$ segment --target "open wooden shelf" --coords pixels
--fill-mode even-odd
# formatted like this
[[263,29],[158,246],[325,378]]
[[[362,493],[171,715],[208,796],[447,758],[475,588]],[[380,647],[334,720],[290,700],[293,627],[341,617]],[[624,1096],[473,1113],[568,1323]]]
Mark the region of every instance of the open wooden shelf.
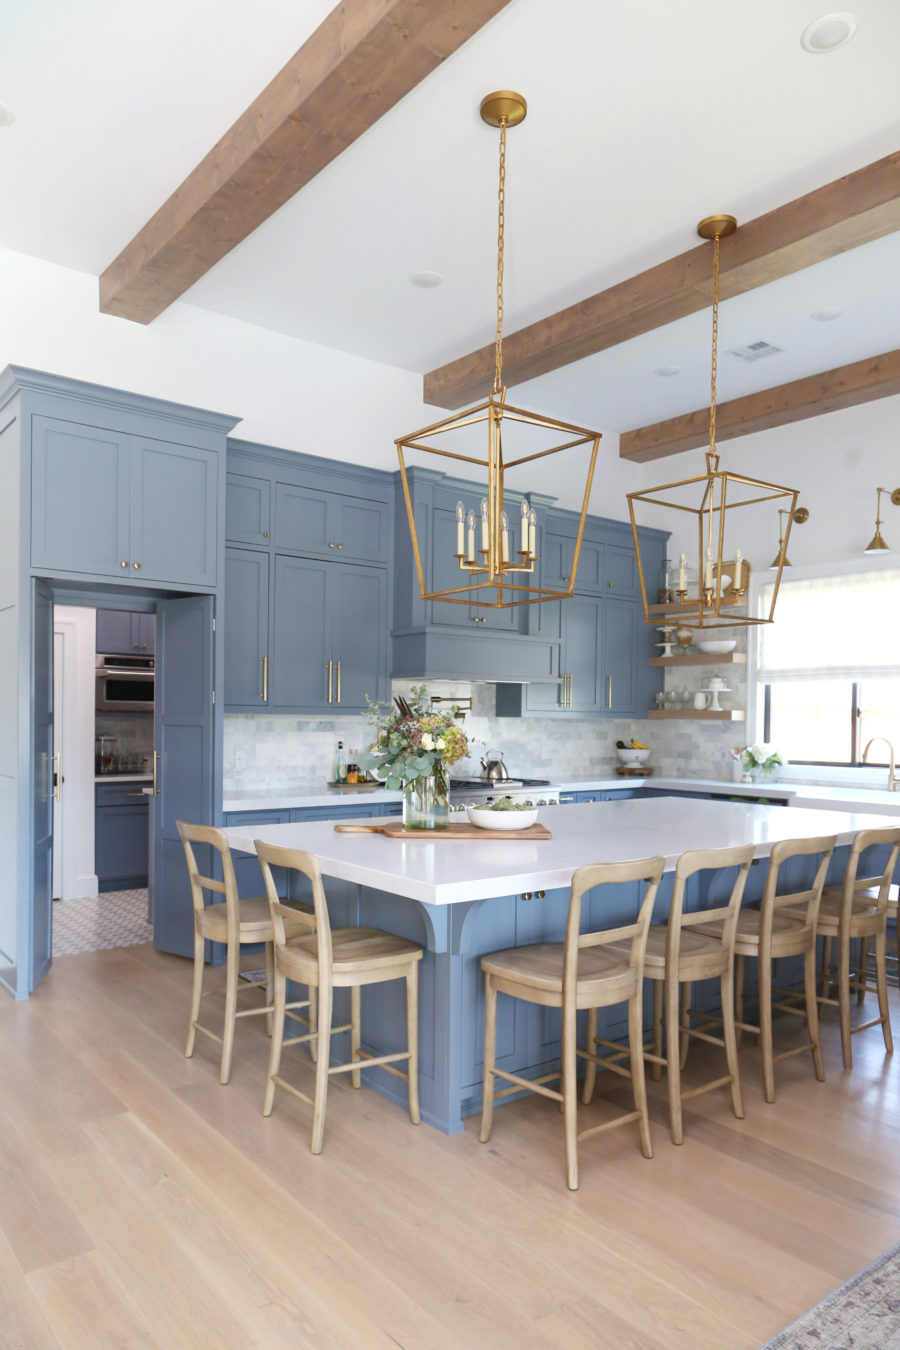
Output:
[[734,722],[744,721],[746,717],[745,711],[736,709],[719,711],[699,710],[691,708],[683,709],[650,709],[647,715],[650,719],[729,721]]
[[654,667],[697,666],[715,664],[738,664],[745,665],[747,661],[747,653],[734,651],[729,653],[720,654],[704,653],[692,653],[669,657],[650,657],[649,664]]

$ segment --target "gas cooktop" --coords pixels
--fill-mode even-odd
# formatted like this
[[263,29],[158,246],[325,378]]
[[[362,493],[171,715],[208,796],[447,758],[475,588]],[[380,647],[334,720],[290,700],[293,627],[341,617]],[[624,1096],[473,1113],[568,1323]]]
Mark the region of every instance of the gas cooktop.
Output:
[[538,780],[519,778],[510,778],[492,781],[483,778],[468,780],[457,779],[451,778],[449,784],[451,790],[465,790],[486,789],[493,790],[505,788],[507,789],[523,787],[544,787],[549,786],[549,780]]

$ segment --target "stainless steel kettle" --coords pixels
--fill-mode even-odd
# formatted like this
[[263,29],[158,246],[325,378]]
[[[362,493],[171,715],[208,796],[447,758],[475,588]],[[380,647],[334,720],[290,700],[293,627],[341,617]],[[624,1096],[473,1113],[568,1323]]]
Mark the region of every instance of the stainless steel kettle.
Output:
[[494,783],[509,779],[510,776],[503,760],[503,753],[496,750],[492,751],[488,750],[486,759],[481,759],[482,778],[489,782]]

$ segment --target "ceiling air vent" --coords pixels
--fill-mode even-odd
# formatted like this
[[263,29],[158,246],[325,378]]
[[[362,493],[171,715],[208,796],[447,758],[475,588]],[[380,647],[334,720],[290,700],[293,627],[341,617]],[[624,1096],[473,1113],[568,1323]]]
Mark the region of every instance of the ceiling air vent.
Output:
[[753,362],[782,352],[785,350],[764,340],[760,340],[741,347],[729,349],[729,354],[746,362]]

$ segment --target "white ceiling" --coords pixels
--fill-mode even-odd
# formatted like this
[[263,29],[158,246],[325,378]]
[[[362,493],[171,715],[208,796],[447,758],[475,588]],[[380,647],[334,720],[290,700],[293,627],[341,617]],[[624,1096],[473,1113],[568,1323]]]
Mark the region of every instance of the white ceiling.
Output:
[[[832,55],[809,56],[800,48],[799,33],[828,6],[815,0],[619,0],[516,0],[186,295],[189,304],[421,373],[492,339],[496,222],[496,136],[478,120],[479,99],[493,87],[517,88],[529,99],[529,118],[509,135],[507,332],[693,246],[697,219],[721,209],[747,220],[900,147],[896,60],[900,45],[898,0],[855,0],[858,34]],[[0,172],[5,183],[0,245],[96,274],[103,270],[330,10],[333,0],[157,0],[152,9],[122,0],[19,0],[4,18],[5,60],[0,97],[15,110],[16,122],[0,132]],[[721,349],[764,338],[786,351],[749,367],[723,354],[719,397],[732,397],[900,346],[900,235],[895,235],[728,302],[722,308]],[[708,394],[709,313],[691,317],[522,386],[514,400],[589,425],[619,431],[702,406]],[[444,285],[430,291],[413,288],[408,277],[423,268],[444,274]],[[837,304],[846,314],[832,323],[813,322],[811,312]],[[654,376],[654,368],[673,362],[683,371],[672,379]]]

